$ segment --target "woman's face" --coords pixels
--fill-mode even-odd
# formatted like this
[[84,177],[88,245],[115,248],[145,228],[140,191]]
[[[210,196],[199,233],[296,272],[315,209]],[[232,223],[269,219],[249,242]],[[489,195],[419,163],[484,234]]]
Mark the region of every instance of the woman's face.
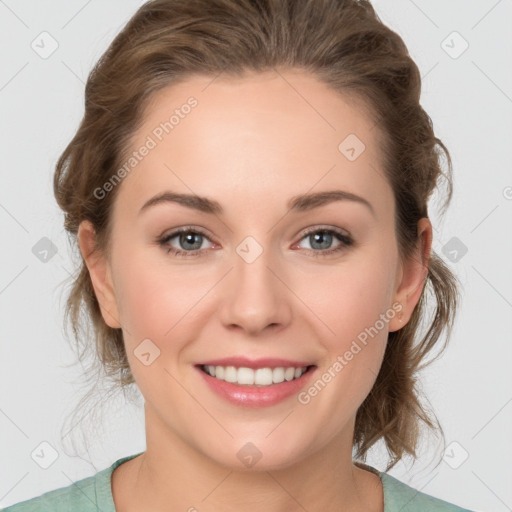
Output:
[[[389,332],[404,326],[417,300],[405,299],[415,288],[410,272],[400,265],[394,228],[395,209],[392,190],[385,178],[377,140],[378,130],[360,107],[303,72],[252,74],[242,79],[195,77],[159,92],[149,106],[143,123],[132,140],[127,174],[121,181],[114,206],[111,259],[88,264],[105,321],[112,327],[122,327],[131,370],[145,400],[147,447],[178,437],[198,452],[226,466],[243,468],[248,455],[259,457],[257,469],[280,468],[339,443],[350,448],[356,411],[371,389],[381,365]],[[246,387],[229,384],[230,400],[197,365],[229,357],[282,359],[316,366],[302,377],[298,388],[283,399],[278,388],[292,387],[287,383],[257,388],[265,394],[258,402]],[[147,201],[166,192],[205,198],[219,207],[212,212],[198,201],[161,201],[143,208]],[[296,198],[339,190],[361,198],[316,199]],[[285,365],[267,363],[272,377],[280,373],[272,368]],[[399,301],[404,305],[402,324],[398,321]],[[183,227],[190,233],[168,236]]]

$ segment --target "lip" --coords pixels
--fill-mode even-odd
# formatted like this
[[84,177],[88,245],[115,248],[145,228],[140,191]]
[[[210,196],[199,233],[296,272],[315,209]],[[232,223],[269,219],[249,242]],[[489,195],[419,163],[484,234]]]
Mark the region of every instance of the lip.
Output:
[[[239,385],[234,383],[230,383],[213,377],[201,369],[201,365],[194,366],[210,389],[222,398],[234,405],[244,407],[257,408],[271,406],[276,404],[298,393],[302,388],[306,386],[317,368],[317,366],[302,364],[302,366],[308,366],[308,370],[300,377],[293,380],[267,386],[257,386]],[[224,363],[219,365],[224,366]]]
[[269,367],[271,368],[282,367],[290,367],[301,368],[307,366],[312,366],[315,364],[311,362],[303,362],[278,358],[266,358],[252,359],[242,356],[235,356],[237,357],[232,357],[200,362],[195,365],[198,366],[207,365],[218,366],[224,366],[244,367],[254,369]]

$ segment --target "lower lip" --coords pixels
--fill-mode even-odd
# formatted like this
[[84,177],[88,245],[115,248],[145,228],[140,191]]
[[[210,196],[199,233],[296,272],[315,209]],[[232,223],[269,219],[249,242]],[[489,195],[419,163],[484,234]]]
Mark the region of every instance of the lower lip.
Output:
[[238,406],[253,407],[261,407],[274,405],[282,401],[299,392],[307,384],[317,367],[312,367],[299,378],[268,386],[256,386],[240,385],[215,378],[203,371],[199,366],[195,367],[210,388],[216,393],[233,404]]

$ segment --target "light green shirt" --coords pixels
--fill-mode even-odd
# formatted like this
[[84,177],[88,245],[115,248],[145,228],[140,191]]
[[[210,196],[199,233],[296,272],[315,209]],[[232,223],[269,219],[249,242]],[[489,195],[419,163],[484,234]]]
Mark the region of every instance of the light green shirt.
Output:
[[[68,512],[72,511],[83,512],[116,512],[111,489],[111,476],[114,469],[124,462],[137,456],[141,453],[118,459],[109,467],[91,476],[78,481],[69,486],[50,491],[42,495],[13,505],[3,509],[0,512]],[[383,485],[384,499],[384,512],[472,512],[447,502],[420,492],[405,484],[387,473],[379,471],[368,465],[356,462],[358,466],[373,472],[380,477]]]

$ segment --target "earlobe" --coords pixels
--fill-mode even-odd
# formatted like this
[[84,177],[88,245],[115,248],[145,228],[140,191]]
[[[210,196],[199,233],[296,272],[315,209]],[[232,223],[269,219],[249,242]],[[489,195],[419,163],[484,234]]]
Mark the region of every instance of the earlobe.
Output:
[[109,327],[116,328],[120,328],[118,309],[109,263],[107,259],[100,251],[96,250],[96,239],[94,227],[90,221],[85,220],[80,223],[77,236],[78,244],[83,258],[88,269],[96,297],[99,303],[103,318]]
[[395,293],[394,302],[399,302],[402,306],[401,313],[390,322],[389,329],[390,332],[401,329],[409,320],[413,311],[420,299],[426,280],[428,272],[428,266],[431,254],[432,240],[432,226],[430,220],[425,217],[418,221],[418,241],[416,250],[403,266],[401,281]]

